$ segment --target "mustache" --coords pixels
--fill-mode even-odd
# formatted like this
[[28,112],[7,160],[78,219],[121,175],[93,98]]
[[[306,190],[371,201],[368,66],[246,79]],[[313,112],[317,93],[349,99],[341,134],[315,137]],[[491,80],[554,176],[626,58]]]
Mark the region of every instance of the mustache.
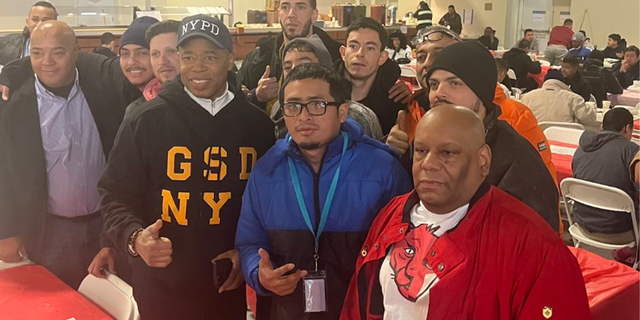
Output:
[[454,103],[450,101],[445,98],[436,98],[434,102],[434,106],[436,106],[440,104],[452,104]]

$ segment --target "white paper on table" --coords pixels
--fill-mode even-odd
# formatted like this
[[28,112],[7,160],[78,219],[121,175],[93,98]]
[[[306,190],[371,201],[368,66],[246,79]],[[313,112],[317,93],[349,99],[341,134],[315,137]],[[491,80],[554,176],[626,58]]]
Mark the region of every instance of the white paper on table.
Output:
[[573,156],[577,149],[577,148],[566,147],[562,146],[551,145],[550,147],[551,149],[551,153],[556,154]]

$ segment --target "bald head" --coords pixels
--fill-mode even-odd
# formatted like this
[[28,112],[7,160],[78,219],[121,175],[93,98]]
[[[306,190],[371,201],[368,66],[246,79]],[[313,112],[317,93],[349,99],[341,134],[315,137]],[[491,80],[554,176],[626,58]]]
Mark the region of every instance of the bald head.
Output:
[[431,109],[421,120],[416,129],[414,145],[414,161],[412,171],[416,190],[423,204],[429,211],[440,214],[446,214],[468,203],[488,174],[491,160],[491,152],[485,141],[485,132],[483,122],[477,114],[468,108],[449,105],[442,105],[437,108]]
[[30,57],[33,69],[39,80],[46,86],[53,88],[59,88],[69,85],[75,78],[75,64],[78,54],[78,48],[74,31],[66,23],[55,20],[51,20],[39,24],[34,30],[31,36],[30,53]]

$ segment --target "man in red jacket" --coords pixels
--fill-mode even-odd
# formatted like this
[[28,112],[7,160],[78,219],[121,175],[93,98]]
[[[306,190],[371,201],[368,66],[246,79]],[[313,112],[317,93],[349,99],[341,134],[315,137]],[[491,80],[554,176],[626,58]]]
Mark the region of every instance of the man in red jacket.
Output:
[[544,53],[545,59],[555,66],[561,66],[562,60],[567,54],[570,47],[571,41],[574,33],[572,29],[573,25],[573,19],[566,19],[562,26],[555,26],[551,31],[549,40],[548,45]]
[[413,170],[415,191],[396,198],[383,208],[374,221],[356,264],[356,270],[346,297],[341,319],[501,319],[591,319],[584,283],[577,261],[549,226],[533,210],[506,193],[484,182],[491,164],[491,150],[484,140],[483,122],[475,112],[463,107],[449,106],[431,109],[420,122],[416,131]]

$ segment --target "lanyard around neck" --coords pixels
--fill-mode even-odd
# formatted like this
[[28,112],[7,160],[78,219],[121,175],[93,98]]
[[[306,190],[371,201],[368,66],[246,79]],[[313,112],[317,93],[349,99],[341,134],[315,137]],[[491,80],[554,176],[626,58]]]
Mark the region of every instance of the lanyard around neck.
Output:
[[317,232],[314,230],[309,213],[303,198],[299,178],[291,157],[288,157],[288,163],[293,185],[297,200],[301,213],[308,228],[314,236],[315,244],[315,258],[317,261],[317,257],[319,245],[319,239],[324,229],[329,212],[335,193],[341,169],[342,161],[348,142],[348,136],[346,132],[341,132],[343,140],[343,145],[339,163],[328,192],[322,212],[320,221]]

